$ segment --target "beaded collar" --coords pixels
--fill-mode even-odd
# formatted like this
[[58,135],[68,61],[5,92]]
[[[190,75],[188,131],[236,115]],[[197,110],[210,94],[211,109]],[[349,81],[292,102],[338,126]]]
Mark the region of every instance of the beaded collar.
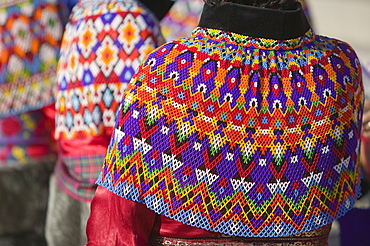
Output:
[[315,39],[315,33],[310,29],[302,36],[296,38],[285,40],[280,40],[264,38],[256,38],[235,33],[231,32],[221,31],[223,30],[205,28],[201,27],[197,27],[193,32],[192,35],[195,36],[195,39],[204,40],[211,39],[223,43],[231,44],[239,46],[252,47],[252,48],[268,50],[275,50],[284,49],[282,50],[294,49],[302,46],[311,42]]

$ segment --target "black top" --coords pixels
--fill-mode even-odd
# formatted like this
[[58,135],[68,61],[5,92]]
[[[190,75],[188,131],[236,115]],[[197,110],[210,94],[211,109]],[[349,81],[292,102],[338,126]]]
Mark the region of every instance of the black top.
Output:
[[296,38],[304,35],[310,28],[309,23],[299,2],[295,3],[292,10],[281,10],[257,7],[233,3],[227,2],[223,2],[212,6],[205,4],[198,27],[203,27],[231,32],[253,37],[256,38],[265,38],[281,40]]

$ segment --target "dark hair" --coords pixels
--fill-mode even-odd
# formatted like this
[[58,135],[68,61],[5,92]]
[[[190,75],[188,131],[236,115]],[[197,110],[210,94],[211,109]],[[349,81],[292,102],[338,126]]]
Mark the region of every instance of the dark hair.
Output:
[[295,0],[203,0],[205,3],[212,6],[217,4],[221,2],[230,2],[247,5],[255,6],[259,7],[272,8],[287,9],[293,3],[297,1]]

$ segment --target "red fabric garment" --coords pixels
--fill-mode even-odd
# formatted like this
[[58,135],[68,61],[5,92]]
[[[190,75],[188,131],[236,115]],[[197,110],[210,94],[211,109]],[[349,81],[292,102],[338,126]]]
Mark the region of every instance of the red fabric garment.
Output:
[[148,209],[145,205],[122,198],[109,191],[105,187],[98,186],[96,193],[91,204],[91,214],[87,224],[87,228],[88,246],[108,245],[111,246],[145,246],[149,245],[149,237],[154,234],[164,237],[173,237],[190,238],[207,237],[219,234],[212,232],[197,228],[192,227],[166,217],[155,214],[152,210]]
[[[196,241],[200,246],[199,242],[203,242],[207,245],[215,245],[211,242],[217,242],[217,245],[255,245],[255,238],[244,238],[242,242],[236,237],[232,239],[215,232],[212,232],[190,226],[157,214],[142,204],[118,196],[104,187],[98,186],[96,193],[91,204],[91,212],[90,217],[87,223],[87,231],[88,242],[87,246],[98,246],[102,245],[117,246],[138,246],[161,245],[156,239],[166,238],[166,245],[173,245],[169,242],[174,242],[178,243],[178,239],[183,243],[189,239],[189,243]],[[300,245],[327,245],[328,236],[331,228],[331,223],[314,231],[301,233],[287,237],[271,238],[259,238],[258,245],[276,245],[289,244],[294,241]],[[204,240],[206,238],[212,239],[217,241]],[[185,244],[189,246],[194,244]]]
[[113,245],[129,246],[138,245],[146,246],[149,245],[148,240],[151,231],[155,220],[155,213],[148,210],[145,205],[133,202],[119,197],[106,189],[99,186],[91,203],[91,213],[87,225],[88,246]]
[[101,154],[105,155],[107,150],[107,146],[108,146],[110,140],[110,136],[95,136],[93,137],[88,137],[80,139],[75,139],[71,140],[67,139],[62,139],[58,140],[60,147],[59,151],[58,149],[60,155],[65,156],[81,156],[81,153],[84,153],[84,155],[101,155]]

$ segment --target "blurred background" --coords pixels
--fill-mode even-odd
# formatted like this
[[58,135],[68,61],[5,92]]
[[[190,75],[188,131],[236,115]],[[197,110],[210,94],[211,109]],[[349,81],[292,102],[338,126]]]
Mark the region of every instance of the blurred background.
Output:
[[317,33],[343,40],[351,44],[357,52],[362,62],[366,63],[370,62],[370,1],[368,0],[308,0],[309,7],[310,9],[314,27]]

